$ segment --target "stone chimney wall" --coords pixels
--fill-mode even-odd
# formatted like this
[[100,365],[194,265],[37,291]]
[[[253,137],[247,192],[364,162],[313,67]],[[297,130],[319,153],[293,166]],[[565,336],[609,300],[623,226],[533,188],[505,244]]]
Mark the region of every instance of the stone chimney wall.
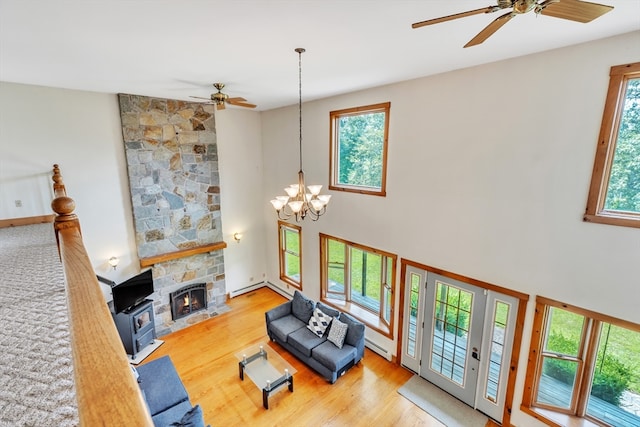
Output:
[[[193,248],[222,241],[217,144],[213,105],[124,94],[119,94],[119,101],[133,212],[138,257],[142,259]],[[154,301],[157,334],[161,335],[182,328],[228,309],[225,303],[224,258],[222,250],[211,252],[158,263],[153,266],[154,288]],[[181,319],[177,322],[172,321],[169,300],[169,293],[188,284],[198,282],[207,282],[208,310]]]

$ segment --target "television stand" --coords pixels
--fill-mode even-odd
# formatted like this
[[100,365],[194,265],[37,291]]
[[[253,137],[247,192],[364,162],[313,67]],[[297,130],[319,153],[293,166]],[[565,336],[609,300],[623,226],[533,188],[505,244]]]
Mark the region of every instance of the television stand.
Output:
[[146,300],[141,303],[129,309],[113,315],[115,324],[127,354],[133,358],[148,345],[152,343],[157,338],[156,334],[152,300]]

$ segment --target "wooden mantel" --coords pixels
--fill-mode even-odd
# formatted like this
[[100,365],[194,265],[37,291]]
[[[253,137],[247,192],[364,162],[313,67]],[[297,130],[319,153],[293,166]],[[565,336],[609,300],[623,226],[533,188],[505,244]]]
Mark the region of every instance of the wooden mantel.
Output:
[[225,241],[217,242],[177,251],[140,259],[140,266],[144,268],[155,265],[155,264],[185,257],[203,253],[211,252],[226,248],[227,246]]

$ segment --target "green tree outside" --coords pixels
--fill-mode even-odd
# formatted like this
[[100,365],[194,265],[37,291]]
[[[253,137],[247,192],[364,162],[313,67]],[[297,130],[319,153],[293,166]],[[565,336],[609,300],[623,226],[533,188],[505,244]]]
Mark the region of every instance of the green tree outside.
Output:
[[349,185],[382,188],[382,173],[385,113],[370,113],[343,117],[339,118],[339,183]]
[[640,213],[640,79],[629,80],[623,111],[620,121],[616,145],[605,202],[605,209]]

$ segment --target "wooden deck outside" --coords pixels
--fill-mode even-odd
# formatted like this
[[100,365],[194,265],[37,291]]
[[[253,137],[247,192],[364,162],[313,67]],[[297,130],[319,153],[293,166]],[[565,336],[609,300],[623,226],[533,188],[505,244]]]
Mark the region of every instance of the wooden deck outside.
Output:
[[[610,403],[596,397],[590,397],[587,409],[587,413],[592,416],[608,423],[616,427],[640,427],[640,417]],[[544,374],[541,379],[540,391],[538,397],[538,401],[562,407],[568,407],[570,403],[572,392],[571,387]]]

